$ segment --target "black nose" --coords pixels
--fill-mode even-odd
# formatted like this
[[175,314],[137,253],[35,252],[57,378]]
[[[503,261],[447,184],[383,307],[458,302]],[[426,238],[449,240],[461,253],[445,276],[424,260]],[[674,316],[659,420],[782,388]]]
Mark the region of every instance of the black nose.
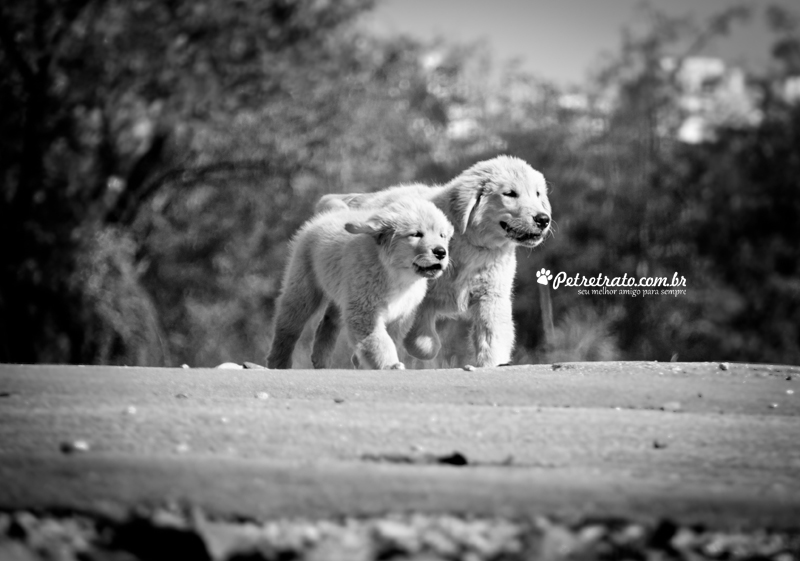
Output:
[[444,259],[447,254],[447,252],[445,248],[441,246],[438,246],[434,248],[433,247],[432,252],[436,258],[440,260]]
[[544,229],[550,224],[550,218],[547,214],[541,213],[535,216],[533,220],[540,229]]

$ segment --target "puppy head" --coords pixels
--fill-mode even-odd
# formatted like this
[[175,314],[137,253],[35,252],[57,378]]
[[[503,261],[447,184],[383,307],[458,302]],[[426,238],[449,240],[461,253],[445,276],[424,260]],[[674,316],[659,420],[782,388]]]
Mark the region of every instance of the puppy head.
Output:
[[380,247],[380,257],[385,267],[392,272],[411,273],[420,277],[433,279],[440,277],[449,264],[449,242],[454,232],[453,227],[442,212],[428,201],[408,199],[396,202],[377,212],[365,221],[347,223],[344,228],[350,233],[371,235]]
[[551,209],[547,194],[547,186],[543,175],[518,158],[502,156],[475,164],[448,184],[451,189],[451,207],[461,233],[474,245],[486,247],[500,247],[511,243],[531,248],[539,245],[550,230]]

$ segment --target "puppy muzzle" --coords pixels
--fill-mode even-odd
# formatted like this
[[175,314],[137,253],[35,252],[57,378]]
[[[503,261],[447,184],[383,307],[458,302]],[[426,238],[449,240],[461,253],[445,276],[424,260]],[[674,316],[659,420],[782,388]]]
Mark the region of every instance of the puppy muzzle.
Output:
[[505,232],[506,237],[518,244],[527,247],[534,247],[541,243],[548,230],[550,221],[548,216],[546,220],[538,215],[532,224],[527,224],[520,221],[500,221],[500,225]]
[[447,266],[449,261],[447,257],[442,257],[430,255],[426,255],[422,256],[418,256],[413,263],[413,268],[416,274],[424,278],[432,279],[437,278],[442,275]]

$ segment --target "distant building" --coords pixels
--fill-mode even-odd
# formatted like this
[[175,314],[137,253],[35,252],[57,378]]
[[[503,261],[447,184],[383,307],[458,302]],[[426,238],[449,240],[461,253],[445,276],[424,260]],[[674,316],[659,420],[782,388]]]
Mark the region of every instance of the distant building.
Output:
[[570,122],[573,130],[584,138],[598,136],[607,131],[610,116],[614,108],[613,98],[608,95],[591,95],[579,91],[563,92],[558,98],[558,107],[561,111],[570,115]]
[[737,67],[730,67],[721,59],[706,57],[689,57],[680,61],[669,59],[662,60],[662,68],[668,72],[675,72],[675,78],[680,90],[678,104],[683,113],[682,122],[678,129],[677,134],[679,140],[690,143],[695,143],[713,139],[715,129],[720,126],[748,127],[757,125],[763,117],[758,107],[758,95],[754,89],[749,86],[745,72]]

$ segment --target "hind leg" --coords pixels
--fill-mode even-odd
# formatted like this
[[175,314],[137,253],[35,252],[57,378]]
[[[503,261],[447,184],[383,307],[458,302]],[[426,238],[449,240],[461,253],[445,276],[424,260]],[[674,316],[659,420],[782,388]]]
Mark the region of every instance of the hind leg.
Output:
[[314,276],[310,266],[305,266],[301,263],[292,262],[284,283],[283,292],[278,300],[275,327],[275,332],[267,363],[269,368],[280,369],[287,369],[292,367],[292,353],[306,323],[319,308],[323,302],[325,296],[314,281]]
[[314,369],[327,368],[330,362],[330,358],[335,346],[341,326],[341,315],[338,307],[332,302],[330,302],[316,330],[311,358]]
[[471,333],[471,324],[469,319],[461,318],[455,319],[446,319],[437,321],[437,330],[440,335],[443,342],[440,357],[447,365],[454,367],[462,367],[475,361],[475,352],[473,346],[473,337]]
[[404,345],[406,350],[413,356],[419,359],[426,360],[430,360],[436,357],[441,347],[441,342],[437,334],[435,325],[436,321],[436,309],[432,306],[426,306],[424,305],[420,308],[410,329],[404,339]]

